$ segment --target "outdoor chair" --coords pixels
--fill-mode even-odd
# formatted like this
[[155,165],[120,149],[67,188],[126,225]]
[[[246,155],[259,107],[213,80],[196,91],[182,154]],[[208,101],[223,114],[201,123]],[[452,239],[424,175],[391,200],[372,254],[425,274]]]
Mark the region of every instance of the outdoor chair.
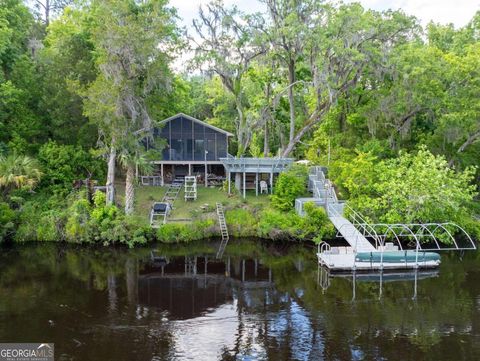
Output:
[[261,194],[265,191],[266,194],[268,194],[268,185],[266,181],[262,180],[261,182],[260,180],[260,192]]

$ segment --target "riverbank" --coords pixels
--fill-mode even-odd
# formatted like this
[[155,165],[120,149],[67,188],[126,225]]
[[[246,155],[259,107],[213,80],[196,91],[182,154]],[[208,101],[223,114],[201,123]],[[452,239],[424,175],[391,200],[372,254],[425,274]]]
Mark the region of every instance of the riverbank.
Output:
[[[5,239],[14,242],[47,241],[61,241],[79,244],[94,244],[111,245],[122,244],[132,247],[154,242],[179,243],[211,238],[220,237],[220,231],[215,210],[215,203],[220,202],[224,205],[227,226],[231,237],[252,237],[278,241],[303,241],[312,240],[319,242],[322,238],[333,235],[333,228],[322,208],[311,207],[305,217],[299,217],[293,210],[281,211],[273,207],[269,195],[255,196],[254,192],[248,192],[245,200],[237,194],[229,195],[220,188],[198,188],[198,197],[196,201],[185,201],[182,190],[174,205],[174,209],[166,224],[155,230],[149,225],[149,211],[153,202],[162,200],[166,187],[137,187],[136,191],[137,201],[134,215],[126,216],[119,206],[105,206],[105,194],[97,192],[92,203],[88,202],[84,191],[75,191],[66,195],[60,194],[49,195],[43,193],[29,196],[29,200],[18,205],[16,212],[12,212],[11,230]],[[121,191],[117,194],[117,203],[123,204],[123,195]]]

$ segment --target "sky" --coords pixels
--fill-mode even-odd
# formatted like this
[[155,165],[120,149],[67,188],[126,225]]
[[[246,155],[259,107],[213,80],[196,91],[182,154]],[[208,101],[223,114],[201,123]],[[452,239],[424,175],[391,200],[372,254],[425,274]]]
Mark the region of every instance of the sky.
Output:
[[[416,16],[424,26],[432,21],[444,24],[452,23],[457,27],[461,27],[467,24],[471,19],[476,11],[480,9],[480,0],[358,0],[364,7],[377,10],[396,9],[402,8],[407,14]],[[193,19],[197,15],[199,5],[209,2],[209,0],[170,0],[170,4],[177,8],[179,15],[183,20],[184,25],[190,27]],[[230,5],[235,4],[240,9],[245,12],[249,12],[264,11],[263,4],[256,0],[224,0],[225,4]]]

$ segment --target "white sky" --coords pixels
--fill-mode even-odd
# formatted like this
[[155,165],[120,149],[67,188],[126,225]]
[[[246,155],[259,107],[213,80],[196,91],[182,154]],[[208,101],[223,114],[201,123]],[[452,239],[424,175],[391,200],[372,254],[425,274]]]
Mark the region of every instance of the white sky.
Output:
[[[452,23],[457,27],[461,27],[465,25],[470,21],[477,10],[480,10],[480,0],[358,0],[365,8],[371,8],[376,10],[397,9],[402,8],[408,15],[413,15],[420,19],[422,24],[425,25],[432,20],[443,24]],[[209,2],[209,0],[170,0],[170,4],[178,9],[179,16],[183,19],[183,23],[190,28],[193,19],[197,16],[199,5],[204,4]],[[235,4],[240,9],[245,12],[254,12],[263,10],[263,4],[256,0],[224,0],[225,4],[230,5]]]

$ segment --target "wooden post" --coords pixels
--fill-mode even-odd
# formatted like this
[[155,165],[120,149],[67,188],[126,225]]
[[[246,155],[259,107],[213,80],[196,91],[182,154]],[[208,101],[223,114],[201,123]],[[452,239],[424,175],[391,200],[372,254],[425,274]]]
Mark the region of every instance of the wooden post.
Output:
[[256,173],[255,182],[255,187],[256,195],[258,198],[258,172]]
[[164,186],[164,165],[165,164],[161,163],[161,186]]
[[192,174],[192,164],[188,164],[188,175],[191,176]]
[[245,200],[246,196],[246,173],[244,170],[243,175],[243,197]]

